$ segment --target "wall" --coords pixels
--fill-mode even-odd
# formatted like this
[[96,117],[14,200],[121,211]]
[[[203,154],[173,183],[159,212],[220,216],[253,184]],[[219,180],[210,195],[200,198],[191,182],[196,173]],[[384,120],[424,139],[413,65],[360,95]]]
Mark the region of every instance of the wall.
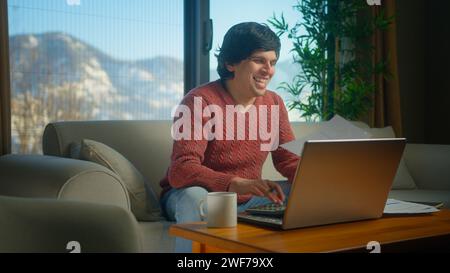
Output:
[[427,66],[426,81],[427,87],[425,91],[426,95],[425,116],[426,116],[425,137],[425,142],[430,143],[450,144],[450,25],[449,21],[450,1],[435,1],[427,1],[427,5],[428,19],[426,40],[428,41],[426,49],[426,68]]
[[423,18],[423,12],[425,8],[425,1],[421,0],[397,0],[396,5],[398,59],[399,79],[401,99],[403,133],[409,142],[413,142],[420,143],[425,141],[425,94],[423,91],[426,85],[425,52],[426,44],[425,39],[426,27]]
[[450,144],[450,111],[449,107],[450,93],[450,71],[449,66],[450,60],[448,36],[450,38],[450,25],[446,21],[450,7],[450,2],[441,0],[426,1],[420,0],[397,0],[397,36],[399,71],[403,128],[403,133],[409,142],[416,143]]

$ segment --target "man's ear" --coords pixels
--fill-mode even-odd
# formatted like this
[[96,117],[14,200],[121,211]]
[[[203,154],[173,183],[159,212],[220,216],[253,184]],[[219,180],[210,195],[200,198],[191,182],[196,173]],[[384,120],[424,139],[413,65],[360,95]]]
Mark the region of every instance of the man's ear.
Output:
[[235,70],[235,69],[234,65],[231,65],[227,63],[225,65],[226,69],[230,72],[234,72]]

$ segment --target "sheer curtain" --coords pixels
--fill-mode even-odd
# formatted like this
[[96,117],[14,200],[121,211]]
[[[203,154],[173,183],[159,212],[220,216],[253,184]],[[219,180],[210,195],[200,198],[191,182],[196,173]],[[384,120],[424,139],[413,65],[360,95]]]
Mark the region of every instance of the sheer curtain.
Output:
[[[392,23],[384,33],[376,32],[373,38],[373,43],[376,49],[372,57],[372,61],[376,62],[381,59],[388,60],[387,67],[389,78],[385,79],[382,74],[372,78],[375,85],[375,91],[373,100],[374,104],[372,110],[369,114],[369,118],[368,122],[371,127],[379,127],[392,126],[398,138],[403,135],[402,128],[400,91],[398,70],[397,55],[396,20],[394,16]],[[374,7],[372,11],[374,15],[379,14],[383,8],[386,17],[390,17],[396,14],[395,0],[383,1],[383,5],[378,7]]]

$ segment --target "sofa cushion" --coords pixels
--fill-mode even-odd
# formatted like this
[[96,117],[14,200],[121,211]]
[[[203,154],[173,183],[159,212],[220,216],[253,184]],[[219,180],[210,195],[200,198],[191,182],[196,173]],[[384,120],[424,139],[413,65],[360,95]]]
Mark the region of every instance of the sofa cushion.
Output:
[[138,220],[145,221],[157,221],[164,219],[161,215],[161,209],[156,195],[147,184],[144,178],[138,170],[133,165],[133,164],[118,152],[112,148],[102,143],[91,140],[85,139],[80,142],[82,144],[73,143],[71,148],[72,156],[84,160],[95,162],[108,168],[117,174],[123,181],[129,193],[131,206],[131,210]]
[[[392,188],[392,189],[396,190],[403,189],[417,189],[416,185],[406,165],[404,159],[403,155],[399,164]],[[395,138],[395,134],[391,125],[383,128],[374,128],[366,129],[372,136],[374,138]]]
[[408,144],[405,150],[405,162],[410,171],[411,175],[416,183],[418,189],[450,191],[450,145],[426,144]]

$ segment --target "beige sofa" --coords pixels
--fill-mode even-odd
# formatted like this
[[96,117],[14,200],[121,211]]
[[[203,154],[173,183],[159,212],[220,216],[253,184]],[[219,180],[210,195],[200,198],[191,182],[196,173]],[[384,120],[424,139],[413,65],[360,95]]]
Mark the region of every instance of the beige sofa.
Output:
[[[172,141],[170,132],[171,121],[74,121],[51,123],[46,127],[43,138],[43,149],[45,156],[11,155],[0,157],[0,195],[27,197],[38,197],[93,202],[118,206],[130,211],[130,201],[120,177],[109,169],[94,163],[70,158],[70,144],[85,139],[91,139],[105,144],[113,148],[129,160],[150,183],[152,188],[156,193],[160,194],[159,182],[166,172],[171,155]],[[392,189],[390,197],[414,201],[442,201],[448,208],[450,204],[450,145],[437,145],[407,144],[404,156],[405,167],[416,185],[406,184],[406,188]],[[168,228],[172,223],[164,220],[153,222],[139,222],[144,252],[173,252],[174,238],[168,235]],[[296,138],[301,137],[320,127],[320,123],[292,123]],[[271,179],[282,179],[273,167],[269,156],[263,168],[263,177]],[[370,130],[365,124],[356,123],[359,127]],[[405,173],[395,179],[405,179]]]

